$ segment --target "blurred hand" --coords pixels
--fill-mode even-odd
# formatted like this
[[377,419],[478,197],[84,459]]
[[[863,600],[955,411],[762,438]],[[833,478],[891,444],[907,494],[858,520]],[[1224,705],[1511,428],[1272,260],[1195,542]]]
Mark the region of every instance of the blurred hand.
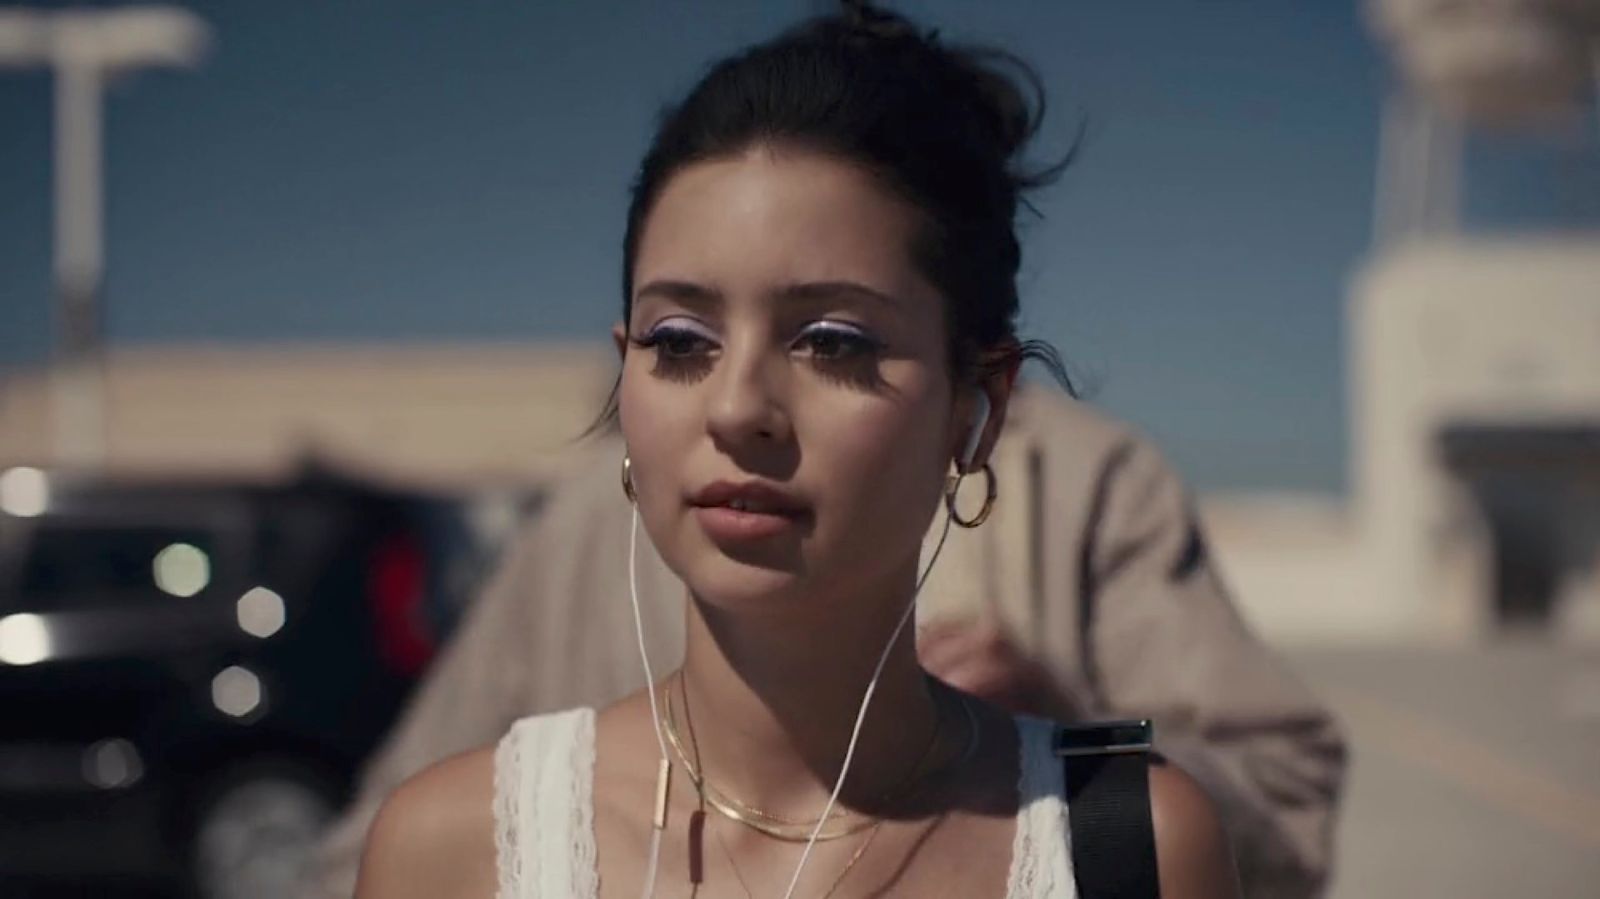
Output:
[[918,631],[918,656],[924,668],[950,686],[1014,712],[1065,721],[1078,717],[1076,705],[1056,683],[1048,670],[1021,650],[999,626],[990,622],[969,620],[936,622]]

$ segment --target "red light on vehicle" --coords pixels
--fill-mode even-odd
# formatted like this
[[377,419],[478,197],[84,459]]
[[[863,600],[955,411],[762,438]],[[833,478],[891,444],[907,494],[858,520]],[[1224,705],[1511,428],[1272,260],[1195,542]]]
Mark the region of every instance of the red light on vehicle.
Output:
[[419,673],[433,656],[436,647],[424,614],[424,602],[427,582],[426,560],[419,541],[409,533],[391,535],[380,543],[373,553],[368,574],[367,593],[374,620],[379,651],[385,663],[397,673],[412,675]]

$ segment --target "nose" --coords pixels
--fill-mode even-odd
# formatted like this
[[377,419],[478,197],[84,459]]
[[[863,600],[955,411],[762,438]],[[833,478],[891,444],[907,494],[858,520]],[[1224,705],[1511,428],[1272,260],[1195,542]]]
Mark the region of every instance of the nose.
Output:
[[783,362],[751,341],[744,341],[742,347],[728,347],[712,383],[707,412],[707,428],[714,441],[732,449],[761,444],[779,444],[789,441],[791,434],[791,423],[787,408]]

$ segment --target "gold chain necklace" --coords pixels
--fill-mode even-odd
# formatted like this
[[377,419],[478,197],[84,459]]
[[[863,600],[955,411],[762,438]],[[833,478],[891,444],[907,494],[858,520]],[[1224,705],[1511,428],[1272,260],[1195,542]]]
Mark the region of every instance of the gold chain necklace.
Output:
[[[865,854],[882,827],[884,819],[875,820],[867,835],[819,899],[830,899],[838,889],[847,876]],[[736,880],[748,899],[754,899],[754,895],[739,869],[733,854],[729,848],[723,835],[719,833],[717,838]]]
[[[668,740],[705,803],[724,816],[776,839],[792,842],[807,842],[821,819],[799,821],[783,818],[746,805],[720,791],[705,778],[691,759],[678,731],[670,682],[666,687],[664,729]],[[944,717],[942,708],[928,743],[909,775],[885,795],[883,804],[892,804],[908,797],[924,778],[923,765],[933,753],[943,728]],[[882,822],[880,818],[858,817],[848,809],[830,814],[830,824],[823,826],[817,834],[817,841],[835,840],[855,834]],[[975,712],[969,700],[960,697],[969,728],[969,741],[962,754],[946,770],[965,764],[976,754],[981,732]],[[683,690],[681,670],[678,676],[679,691]],[[830,825],[835,818],[840,819],[840,824]]]
[[[666,692],[664,729],[669,743],[706,804],[722,815],[771,837],[788,842],[807,842],[819,820],[799,821],[780,818],[732,799],[709,782],[691,759],[678,730],[670,684]],[[845,810],[830,814],[830,821],[817,836],[818,842],[838,839],[852,835],[873,826],[875,819],[855,816]]]

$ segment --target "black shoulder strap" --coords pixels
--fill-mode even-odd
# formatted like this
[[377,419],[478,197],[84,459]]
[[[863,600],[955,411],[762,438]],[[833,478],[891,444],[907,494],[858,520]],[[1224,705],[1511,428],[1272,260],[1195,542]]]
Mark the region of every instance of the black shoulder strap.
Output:
[[1057,734],[1056,751],[1063,759],[1075,878],[1081,899],[1159,899],[1159,887],[1148,778],[1152,733],[1150,721],[1118,721],[1065,726]]

